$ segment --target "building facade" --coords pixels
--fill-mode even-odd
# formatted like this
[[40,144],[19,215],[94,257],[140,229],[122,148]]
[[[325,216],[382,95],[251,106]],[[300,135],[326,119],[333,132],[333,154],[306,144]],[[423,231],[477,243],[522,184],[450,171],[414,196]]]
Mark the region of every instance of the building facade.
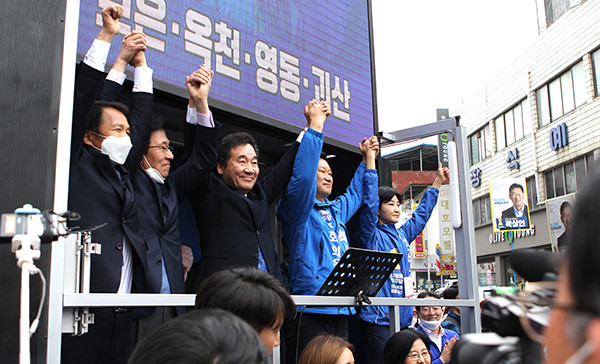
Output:
[[[558,18],[541,34],[533,45],[507,68],[485,84],[484,88],[451,111],[451,115],[460,115],[460,123],[467,128],[474,217],[475,235],[481,285],[508,285],[514,280],[521,281],[513,273],[507,258],[512,249],[527,248],[552,250],[550,233],[545,204],[547,200],[577,191],[600,157],[600,52],[600,0],[588,0],[576,4]],[[516,232],[511,247],[508,234],[493,232],[490,198],[489,180],[525,177],[528,193],[528,202],[531,218],[531,230]]]

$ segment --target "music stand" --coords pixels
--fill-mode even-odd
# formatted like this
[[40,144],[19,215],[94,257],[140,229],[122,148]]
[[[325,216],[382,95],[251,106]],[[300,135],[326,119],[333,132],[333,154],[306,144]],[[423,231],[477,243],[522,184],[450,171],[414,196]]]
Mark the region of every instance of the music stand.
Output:
[[355,248],[349,248],[345,253],[317,293],[318,296],[353,296],[357,297],[357,304],[364,302],[371,304],[367,297],[372,297],[376,295],[384,283],[396,267],[401,261],[403,254],[399,253],[382,252]]

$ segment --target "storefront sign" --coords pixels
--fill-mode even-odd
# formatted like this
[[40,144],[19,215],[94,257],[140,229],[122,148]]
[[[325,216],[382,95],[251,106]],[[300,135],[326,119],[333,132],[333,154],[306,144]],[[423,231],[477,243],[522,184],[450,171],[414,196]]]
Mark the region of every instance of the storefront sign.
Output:
[[[489,235],[489,242],[490,244],[494,244],[502,242],[509,242],[506,238],[505,233],[503,232],[494,232]],[[517,240],[516,239],[535,235],[535,226],[536,225],[532,224],[531,229],[518,231],[513,232],[514,236],[513,235],[513,240]]]
[[509,150],[508,152],[508,156],[506,161],[506,165],[507,169],[520,169],[520,165],[518,161],[519,157],[519,153],[518,148],[514,148],[513,150]]
[[421,232],[415,239],[414,244],[414,248],[415,250],[414,255],[415,259],[422,259],[426,257],[424,241],[423,236],[423,232]]
[[565,122],[551,129],[549,134],[550,140],[550,145],[553,152],[568,145],[567,127]]
[[470,178],[472,187],[479,187],[481,184],[481,180],[480,178],[481,174],[481,170],[480,168],[476,168],[470,171]]

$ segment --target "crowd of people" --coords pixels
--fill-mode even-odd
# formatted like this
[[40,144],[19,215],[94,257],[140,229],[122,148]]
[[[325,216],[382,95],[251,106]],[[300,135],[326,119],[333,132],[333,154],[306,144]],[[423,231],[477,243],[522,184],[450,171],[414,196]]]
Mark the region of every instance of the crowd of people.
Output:
[[[355,349],[363,352],[369,363],[450,363],[453,348],[460,335],[460,309],[437,306],[400,308],[401,331],[391,336],[388,307],[366,306],[358,311],[363,342],[355,346],[348,342],[349,318],[357,313],[354,307],[296,307],[290,295],[315,295],[351,243],[366,249],[404,254],[401,261],[377,296],[406,297],[413,284],[410,280],[410,243],[424,228],[436,204],[440,187],[448,178],[448,170],[440,165],[433,185],[425,193],[412,218],[398,228],[401,195],[390,187],[379,187],[376,164],[380,144],[374,135],[359,142],[362,159],[345,193],[331,200],[334,174],[323,153],[324,125],[331,112],[328,103],[311,101],[304,108],[306,126],[272,170],[259,181],[259,148],[252,135],[241,131],[219,138],[221,124],[214,120],[207,101],[214,73],[204,64],[184,79],[189,95],[184,131],[186,154],[183,163],[171,173],[173,149],[165,131],[164,120],[153,114],[152,73],[145,56],[146,36],[135,30],[122,39],[120,52],[108,74],[104,72],[112,40],[119,33],[122,6],[113,4],[102,10],[103,27],[78,68],[75,87],[72,136],[69,210],[80,212],[79,226],[101,226],[92,232],[92,242],[102,244],[102,254],[92,256],[90,291],[96,293],[197,293],[195,309],[187,313],[183,307],[116,307],[91,309],[96,321],[83,336],[63,335],[62,363],[232,363],[237,362],[266,363],[284,335],[286,363],[354,363]],[[191,266],[191,251],[182,245],[177,223],[179,204],[188,198],[192,205],[200,238],[201,258]],[[289,260],[288,279],[282,274],[273,239],[268,207],[280,198],[275,213],[281,225]],[[120,102],[127,65],[135,69],[129,106]],[[576,300],[570,307],[582,308],[586,314],[597,314],[597,303],[583,304]],[[352,216],[358,215],[358,230],[352,238],[346,226]],[[446,299],[458,298],[457,287],[450,287]],[[576,271],[580,265],[570,265],[569,276],[581,278]],[[600,335],[590,329],[587,344]],[[573,227],[573,249],[577,249],[577,232]],[[422,293],[422,297],[436,297],[430,293]]]

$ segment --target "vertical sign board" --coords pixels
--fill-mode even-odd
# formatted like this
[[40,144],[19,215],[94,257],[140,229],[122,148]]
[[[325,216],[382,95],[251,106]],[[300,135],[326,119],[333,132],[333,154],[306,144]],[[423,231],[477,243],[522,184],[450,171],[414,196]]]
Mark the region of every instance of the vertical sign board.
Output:
[[442,167],[448,167],[449,163],[448,148],[448,142],[452,140],[452,135],[448,132],[444,132],[446,133],[442,133],[437,136],[438,140],[438,161],[442,163]]
[[[186,97],[184,77],[197,69],[200,64],[207,64],[215,73],[210,96],[224,103],[226,110],[280,127],[291,125],[304,128],[303,106],[312,99],[329,101],[333,115],[327,122],[327,135],[354,151],[359,139],[373,134],[374,117],[368,1],[345,1],[326,2],[311,0],[208,0],[204,1],[168,0],[139,1],[81,0],[78,53],[84,54],[101,27],[100,9],[116,2],[124,7],[121,30],[123,35],[132,30],[140,30],[146,34],[148,44],[147,59],[153,69],[157,87]],[[118,41],[114,41],[108,61],[113,62],[119,51]]]
[[449,185],[442,185],[440,189],[438,202],[439,204],[440,248],[441,257],[441,274],[448,275],[455,275],[454,258],[454,230],[451,219],[450,200],[450,189]]

